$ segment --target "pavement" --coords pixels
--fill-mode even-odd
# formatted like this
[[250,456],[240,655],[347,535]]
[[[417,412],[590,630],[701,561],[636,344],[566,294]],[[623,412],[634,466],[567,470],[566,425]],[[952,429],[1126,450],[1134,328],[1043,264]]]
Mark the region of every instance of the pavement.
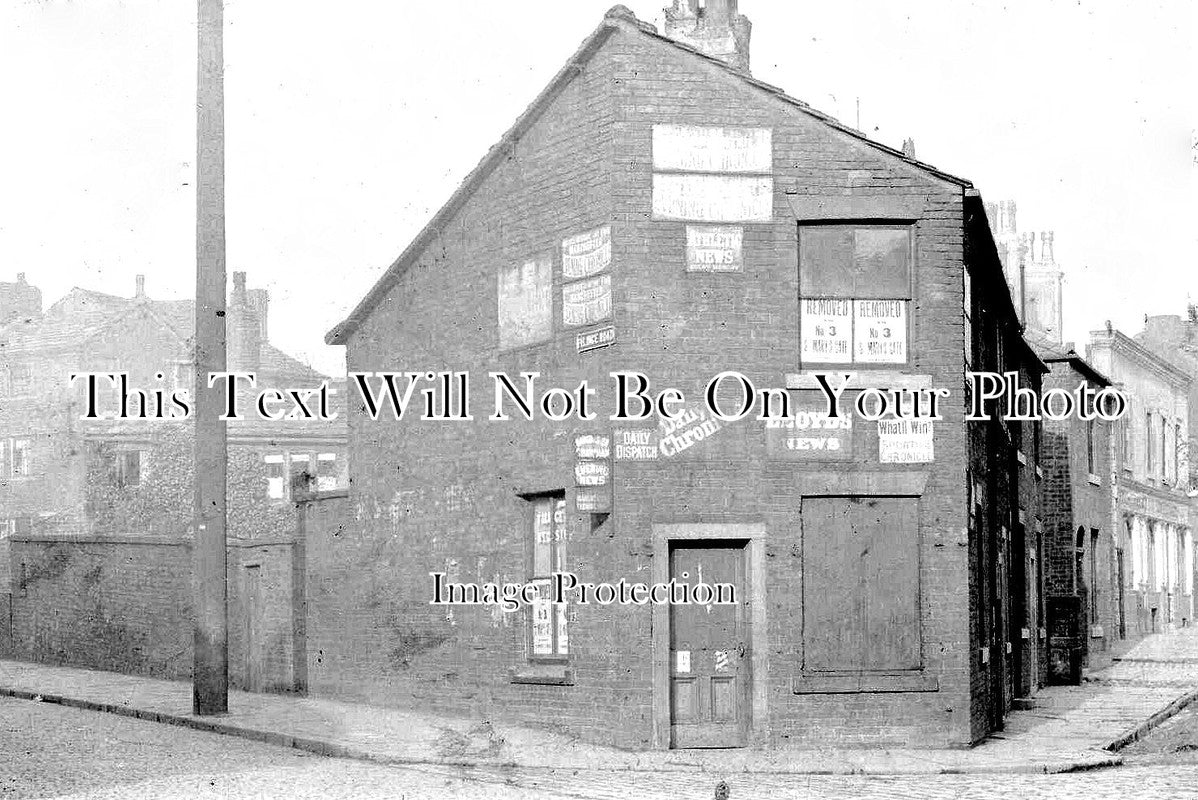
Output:
[[0,660],[0,696],[37,700],[224,734],[319,754],[385,764],[517,769],[560,773],[573,771],[791,775],[911,775],[1075,772],[1122,764],[1118,751],[1198,698],[1198,628],[1147,637],[1105,668],[1090,673],[1081,687],[1045,687],[1037,694],[1035,708],[1009,714],[1004,730],[970,749],[816,749],[629,752],[586,743],[560,734],[500,723],[304,697],[230,692],[228,715],[201,717],[191,714],[191,684],[104,672]]

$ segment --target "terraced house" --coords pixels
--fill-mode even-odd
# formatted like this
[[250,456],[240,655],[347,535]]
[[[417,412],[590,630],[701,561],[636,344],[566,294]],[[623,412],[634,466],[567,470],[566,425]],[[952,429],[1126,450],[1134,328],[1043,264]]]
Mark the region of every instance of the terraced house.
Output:
[[[1038,583],[1027,578],[1028,539],[1037,521],[1037,430],[1026,423],[966,422],[965,370],[1015,371],[1035,391],[1045,368],[1024,341],[979,192],[968,182],[863,135],[749,74],[750,25],[733,2],[676,2],[661,33],[617,5],[327,341],[346,346],[350,373],[392,370],[469,372],[480,405],[471,421],[398,420],[353,408],[349,438],[350,492],[342,516],[322,511],[309,528],[310,569],[320,590],[311,595],[310,648],[323,654],[309,678],[312,691],[380,703],[479,710],[631,748],[771,746],[839,742],[968,745],[1000,726],[1014,700],[1034,692],[1041,669]],[[547,582],[562,569],[590,582],[702,580],[731,583],[742,601],[734,606],[551,603],[545,594],[522,611],[431,604],[434,572],[461,583]],[[837,426],[811,423],[822,399],[816,373],[853,374],[844,407],[868,390],[950,390],[939,422],[851,418]],[[491,420],[489,372],[538,372],[536,387],[597,387],[592,421]],[[796,412],[789,421],[717,420],[700,402],[710,378],[726,369],[787,393]],[[681,419],[613,422],[612,372],[644,372],[654,388],[679,387],[687,399]]]

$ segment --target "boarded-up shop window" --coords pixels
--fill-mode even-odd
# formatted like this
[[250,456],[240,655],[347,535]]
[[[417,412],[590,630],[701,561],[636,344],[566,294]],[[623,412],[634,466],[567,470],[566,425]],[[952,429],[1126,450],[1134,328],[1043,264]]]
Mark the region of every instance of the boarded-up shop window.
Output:
[[828,363],[904,363],[908,360],[907,319],[911,294],[912,228],[906,225],[876,226],[821,225],[801,227],[799,235],[802,357],[804,361]]
[[498,332],[500,349],[512,349],[547,341],[552,336],[552,261],[548,257],[501,269],[498,275]]
[[565,500],[562,493],[532,498],[532,553],[530,582],[537,586],[538,596],[529,609],[531,623],[530,628],[529,653],[532,660],[563,660],[568,654],[567,612],[565,603],[556,604],[551,601],[552,574],[564,570]]
[[921,668],[919,606],[918,499],[911,497],[810,497],[802,502],[803,574],[803,670],[807,672],[878,672],[916,670]]

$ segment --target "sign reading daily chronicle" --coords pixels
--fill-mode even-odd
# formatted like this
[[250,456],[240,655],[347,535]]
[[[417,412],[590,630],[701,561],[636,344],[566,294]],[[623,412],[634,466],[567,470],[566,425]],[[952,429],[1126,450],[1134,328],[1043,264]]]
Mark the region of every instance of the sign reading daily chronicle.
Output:
[[566,327],[576,327],[590,325],[610,318],[612,309],[611,296],[611,274],[604,274],[598,276],[567,284],[562,287],[563,323]]
[[743,238],[743,228],[739,226],[710,226],[688,225],[686,229],[687,240],[686,249],[686,271],[691,272],[738,272],[743,270],[742,242]]
[[790,418],[765,420],[767,454],[771,459],[784,460],[842,460],[852,458],[852,415],[842,415],[836,419],[826,416],[826,409],[817,407],[818,403],[812,403],[796,409]]
[[696,454],[702,450],[702,444],[723,429],[724,423],[710,414],[703,404],[695,403],[687,406],[673,419],[662,419],[658,427],[650,427],[615,430],[613,434],[613,453],[615,461],[653,461],[666,460]]
[[852,301],[833,299],[804,299],[802,303],[800,324],[801,334],[801,360],[810,363],[847,363],[852,361],[852,334],[853,330]]
[[907,357],[906,300],[854,300],[853,304],[854,350],[854,361],[867,363],[906,363]]
[[562,247],[562,275],[565,280],[575,280],[588,277],[604,271],[610,266],[612,257],[611,228],[607,225],[563,240]]
[[934,445],[933,422],[925,420],[884,420],[878,422],[879,446],[879,462],[884,463],[896,463],[901,464],[934,462]]

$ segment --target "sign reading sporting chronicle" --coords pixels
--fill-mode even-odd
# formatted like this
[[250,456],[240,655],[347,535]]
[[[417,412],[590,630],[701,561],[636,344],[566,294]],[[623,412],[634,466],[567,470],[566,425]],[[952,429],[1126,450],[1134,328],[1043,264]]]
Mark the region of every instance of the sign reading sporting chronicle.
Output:
[[703,226],[687,225],[686,271],[691,272],[738,272],[743,270],[742,244],[743,238],[743,228],[738,226]]
[[851,347],[852,335],[852,302],[848,300],[824,299],[803,299],[801,310],[801,358],[804,362],[845,363],[852,361]]
[[879,445],[879,462],[884,463],[924,463],[934,461],[934,445],[933,422],[925,420],[878,421]]
[[611,243],[611,226],[603,226],[599,228],[564,240],[562,244],[562,272],[564,280],[574,280],[591,276],[603,271],[610,266],[612,254]]
[[606,274],[564,285],[562,290],[563,310],[563,324],[567,327],[576,327],[590,325],[610,318],[612,309],[611,298],[611,275]]
[[855,361],[869,363],[906,363],[907,357],[906,301],[901,300],[854,300],[854,349]]

